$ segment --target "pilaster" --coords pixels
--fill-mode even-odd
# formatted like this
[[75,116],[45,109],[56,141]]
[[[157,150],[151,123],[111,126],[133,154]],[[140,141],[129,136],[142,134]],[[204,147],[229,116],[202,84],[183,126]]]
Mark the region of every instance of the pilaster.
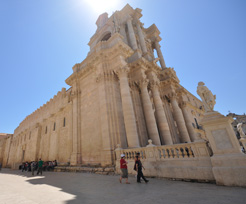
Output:
[[72,93],[72,105],[73,103],[72,111],[73,117],[72,115],[73,123],[73,144],[72,153],[71,158],[71,162],[70,160],[71,165],[77,165],[81,163],[80,145],[80,138],[78,127],[79,129],[79,125],[78,108],[78,104],[79,106],[78,100],[79,90],[77,82],[71,87],[73,88]]

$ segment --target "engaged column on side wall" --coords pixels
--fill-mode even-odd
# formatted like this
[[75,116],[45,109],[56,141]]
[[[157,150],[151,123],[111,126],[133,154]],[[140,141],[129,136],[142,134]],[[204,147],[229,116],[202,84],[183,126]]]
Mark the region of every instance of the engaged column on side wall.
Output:
[[128,80],[128,76],[129,68],[127,67],[122,67],[117,70],[117,72],[116,72],[119,78],[120,83],[120,87],[122,102],[122,104],[124,119],[126,131],[128,146],[129,147],[139,147],[139,142],[136,124],[136,121],[133,106],[132,100],[130,92],[129,84]]

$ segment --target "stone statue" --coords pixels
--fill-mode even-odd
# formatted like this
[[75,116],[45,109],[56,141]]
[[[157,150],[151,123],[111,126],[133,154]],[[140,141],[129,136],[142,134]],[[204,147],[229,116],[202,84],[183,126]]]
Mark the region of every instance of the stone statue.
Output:
[[209,112],[213,111],[214,107],[215,103],[216,105],[215,98],[216,100],[216,95],[213,95],[211,91],[206,87],[204,82],[199,82],[198,85],[197,89],[197,93],[200,97],[202,100],[205,110],[205,112]]
[[241,138],[246,138],[246,136],[244,132],[243,131],[242,127],[242,123],[238,123],[237,126],[237,130],[239,133]]
[[120,31],[120,27],[117,19],[117,15],[116,17],[114,12],[113,17],[114,29],[114,33],[119,33]]

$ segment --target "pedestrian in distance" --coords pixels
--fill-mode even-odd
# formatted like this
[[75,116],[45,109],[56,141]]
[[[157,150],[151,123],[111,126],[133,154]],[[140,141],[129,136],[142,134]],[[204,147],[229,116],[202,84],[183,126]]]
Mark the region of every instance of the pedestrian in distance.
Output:
[[22,173],[25,169],[25,163],[23,161],[22,165],[21,170],[22,168]]
[[31,168],[32,176],[34,176],[35,164],[34,160],[31,164]]
[[123,154],[121,154],[120,167],[120,168],[122,172],[122,174],[119,180],[121,184],[122,182],[123,177],[125,180],[126,178],[126,184],[130,184],[128,181],[128,175],[127,162],[125,160],[125,155]]
[[141,179],[140,181],[141,177],[145,182],[146,183],[147,183],[150,181],[146,179],[143,174],[142,169],[142,168],[145,169],[142,164],[140,160],[140,157],[138,156],[136,156],[136,160],[137,159],[135,163],[137,172],[137,182],[140,183],[141,183]]
[[37,174],[38,176],[40,172],[42,176],[43,161],[42,161],[40,157],[40,160],[38,162],[38,169]]

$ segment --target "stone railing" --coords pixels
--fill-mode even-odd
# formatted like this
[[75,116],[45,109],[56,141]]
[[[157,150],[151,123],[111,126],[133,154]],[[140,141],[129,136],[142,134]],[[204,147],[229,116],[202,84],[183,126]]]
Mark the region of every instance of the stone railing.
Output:
[[206,142],[203,141],[190,143],[178,144],[171,145],[157,146],[152,145],[150,140],[150,144],[146,147],[130,149],[124,149],[118,148],[114,151],[116,151],[116,156],[117,160],[119,160],[121,154],[125,154],[126,158],[128,161],[133,160],[137,154],[138,153],[140,153],[140,158],[143,160],[152,160],[152,161],[176,159],[185,159],[201,157],[210,157],[211,154]]

